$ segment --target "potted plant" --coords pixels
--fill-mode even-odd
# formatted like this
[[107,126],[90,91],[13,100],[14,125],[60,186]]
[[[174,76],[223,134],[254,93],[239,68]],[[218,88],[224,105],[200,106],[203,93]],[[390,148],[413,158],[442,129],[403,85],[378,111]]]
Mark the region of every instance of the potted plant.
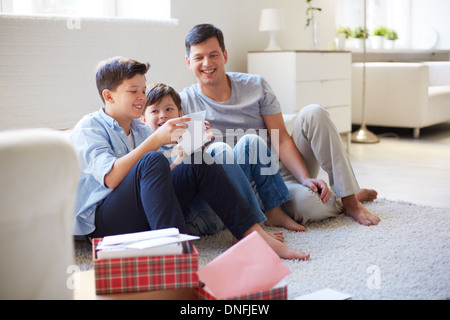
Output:
[[385,35],[385,39],[386,41],[384,42],[385,46],[383,46],[387,49],[393,49],[394,47],[395,42],[398,38],[398,36],[395,30],[391,29],[387,29],[387,31]]
[[354,29],[353,34],[354,41],[355,47],[356,49],[360,49],[363,48],[363,41],[364,41],[368,38],[369,32],[367,28],[364,29],[363,27],[359,26]]
[[382,49],[383,47],[383,41],[388,29],[384,26],[380,26],[376,28],[375,28],[372,35],[371,40],[372,49]]
[[318,7],[314,7],[312,4],[312,0],[305,0],[307,4],[306,15],[307,19],[305,28],[309,28],[310,40],[310,48],[313,49],[318,49],[318,24],[315,20],[314,12],[316,11],[318,12],[322,11],[322,9]]
[[340,26],[336,28],[337,44],[338,51],[339,50],[345,50],[346,46],[346,39],[350,38],[352,36],[352,32],[350,28],[348,27],[347,27]]

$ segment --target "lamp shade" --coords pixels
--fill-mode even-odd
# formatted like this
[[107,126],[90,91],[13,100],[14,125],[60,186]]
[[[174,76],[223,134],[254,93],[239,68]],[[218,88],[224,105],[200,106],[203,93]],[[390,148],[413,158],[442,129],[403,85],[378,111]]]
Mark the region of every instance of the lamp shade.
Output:
[[270,9],[263,9],[261,12],[259,31],[275,31],[282,30],[286,29],[286,26],[284,16],[282,9],[272,8],[268,8]]

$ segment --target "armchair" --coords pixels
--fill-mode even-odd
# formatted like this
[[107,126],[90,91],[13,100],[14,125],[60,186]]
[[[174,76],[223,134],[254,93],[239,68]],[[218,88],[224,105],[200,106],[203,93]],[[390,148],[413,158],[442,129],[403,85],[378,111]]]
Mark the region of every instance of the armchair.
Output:
[[[421,128],[445,122],[450,121],[450,61],[416,62],[366,62],[366,94],[365,117],[366,124],[376,126],[414,128],[414,138],[419,138]],[[352,124],[361,124],[362,84],[363,63],[353,63],[352,68]]]
[[72,232],[73,213],[79,176],[79,168],[75,152],[63,133],[45,129],[25,129],[25,130],[0,131],[0,201],[1,205],[0,220],[0,253],[1,257],[0,280],[0,299],[71,299],[73,295],[71,288],[67,284],[70,279],[71,273],[67,271],[74,263],[73,251],[74,247]]

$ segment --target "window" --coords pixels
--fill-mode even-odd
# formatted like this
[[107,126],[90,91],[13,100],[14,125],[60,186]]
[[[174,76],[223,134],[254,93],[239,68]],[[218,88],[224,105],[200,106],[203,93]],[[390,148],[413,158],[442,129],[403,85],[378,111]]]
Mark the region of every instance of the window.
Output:
[[[401,47],[405,48],[410,47],[410,24],[411,8],[410,0],[366,0],[366,22],[370,35],[377,26],[385,26],[394,29],[397,33],[399,37],[396,47]],[[353,30],[359,26],[363,26],[364,22],[364,1],[360,0],[336,0],[336,25],[349,27]]]
[[0,11],[5,13],[26,14],[47,14],[72,15],[90,17],[105,17],[109,16],[156,19],[165,20],[171,18],[170,0],[98,0],[94,1],[90,0],[0,0]]

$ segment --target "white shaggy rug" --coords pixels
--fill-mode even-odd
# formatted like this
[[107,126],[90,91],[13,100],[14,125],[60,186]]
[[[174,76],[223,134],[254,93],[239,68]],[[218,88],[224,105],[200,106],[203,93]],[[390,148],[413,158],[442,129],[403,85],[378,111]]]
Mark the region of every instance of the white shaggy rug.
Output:
[[[318,222],[308,224],[306,232],[300,233],[283,230],[285,235],[285,243],[295,249],[312,253],[308,261],[284,261],[292,273],[285,279],[288,283],[288,298],[291,299],[327,288],[348,294],[355,300],[431,300],[450,299],[450,210],[413,205],[408,203],[380,199],[375,202],[366,204],[366,207],[381,218],[380,225],[368,227],[360,225],[345,215]],[[203,266],[227,249],[231,242],[231,234],[227,231],[223,231],[213,236],[204,237],[194,242],[199,252],[199,268]],[[89,247],[77,242],[76,251],[76,262],[84,269],[91,269]],[[271,232],[277,228],[266,228]]]

